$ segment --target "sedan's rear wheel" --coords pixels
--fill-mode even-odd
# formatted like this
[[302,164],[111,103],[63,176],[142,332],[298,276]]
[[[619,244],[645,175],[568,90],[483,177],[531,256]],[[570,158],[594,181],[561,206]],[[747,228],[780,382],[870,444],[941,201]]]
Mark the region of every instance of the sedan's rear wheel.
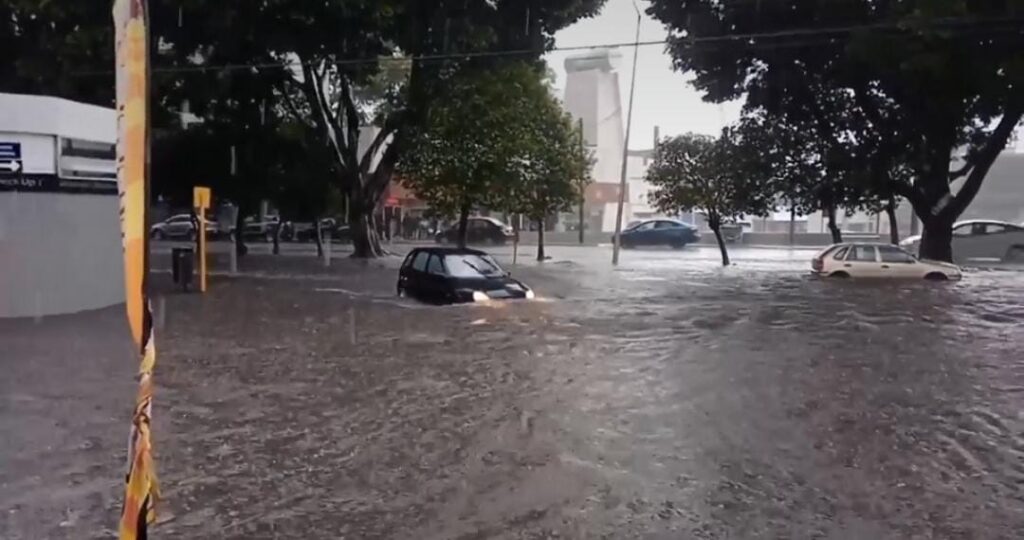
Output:
[[829,275],[829,277],[842,279],[846,279],[851,277],[847,272],[843,271],[837,271]]

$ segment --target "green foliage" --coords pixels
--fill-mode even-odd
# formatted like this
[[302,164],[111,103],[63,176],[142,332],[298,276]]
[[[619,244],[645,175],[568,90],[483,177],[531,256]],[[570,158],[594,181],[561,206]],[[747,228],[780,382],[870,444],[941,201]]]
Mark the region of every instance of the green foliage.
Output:
[[114,106],[114,45],[110,3],[99,1],[73,1],[5,0],[0,7],[0,92],[51,95],[106,106]]
[[402,159],[401,168],[405,183],[443,215],[456,216],[473,207],[486,206],[526,215],[537,222],[554,212],[568,209],[577,199],[578,187],[589,175],[589,157],[581,145],[571,119],[552,95],[541,70],[522,63],[487,71],[466,70],[452,80],[447,91],[430,110],[426,123],[416,130]]
[[[746,0],[653,0],[648,11],[670,28],[670,47],[677,69],[695,72],[695,85],[713,102],[745,96],[748,110],[763,110],[771,120],[782,119],[829,142],[833,149],[851,145],[845,159],[835,150],[832,157],[850,173],[843,182],[854,184],[853,192],[871,194],[867,201],[893,193],[909,198],[925,225],[925,236],[945,228],[946,245],[926,256],[949,259],[948,228],[975,196],[988,170],[1024,113],[1024,49],[1019,29],[1024,0],[985,2],[919,0],[880,2],[873,0],[808,0],[800,2],[750,2]],[[949,169],[952,158],[965,146],[969,149],[964,169],[951,176]],[[963,177],[962,187],[953,195],[949,182]],[[921,247],[927,251],[933,247],[926,241]],[[721,39],[730,35],[743,35],[736,39]]]
[[760,174],[751,155],[756,149],[740,144],[735,130],[726,129],[719,138],[702,135],[688,134],[660,141],[654,160],[647,173],[647,180],[653,187],[651,202],[662,212],[671,215],[697,210],[705,214],[711,227],[716,229],[724,220],[749,215],[765,215],[773,209],[774,188],[765,176]]

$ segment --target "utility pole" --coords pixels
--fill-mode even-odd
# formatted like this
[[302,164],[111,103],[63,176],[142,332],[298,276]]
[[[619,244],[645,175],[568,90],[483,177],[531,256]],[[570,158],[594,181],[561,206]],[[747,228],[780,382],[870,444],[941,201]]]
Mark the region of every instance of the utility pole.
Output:
[[[585,242],[585,199],[586,183],[582,178],[580,181],[579,208],[579,244],[582,246]],[[581,151],[581,155],[585,155],[586,149],[584,135],[584,131],[583,118],[578,119],[579,142]]]
[[622,162],[617,213],[615,225],[615,234],[613,238],[613,253],[612,264],[618,266],[621,244],[620,238],[622,230],[622,223],[626,192],[627,182],[629,143],[631,131],[633,107],[634,101],[641,25],[642,14],[634,1],[633,6],[637,14],[635,45],[630,88],[630,94],[627,117],[627,122],[624,140],[623,157]]

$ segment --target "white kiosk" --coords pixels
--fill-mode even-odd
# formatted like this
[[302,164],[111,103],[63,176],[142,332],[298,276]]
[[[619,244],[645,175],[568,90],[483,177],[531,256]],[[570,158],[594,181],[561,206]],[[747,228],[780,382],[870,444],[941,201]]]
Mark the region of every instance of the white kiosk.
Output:
[[109,306],[124,301],[123,264],[121,251],[116,174],[116,112],[112,109],[79,103],[54,97],[0,93],[0,317],[32,317],[69,313]]

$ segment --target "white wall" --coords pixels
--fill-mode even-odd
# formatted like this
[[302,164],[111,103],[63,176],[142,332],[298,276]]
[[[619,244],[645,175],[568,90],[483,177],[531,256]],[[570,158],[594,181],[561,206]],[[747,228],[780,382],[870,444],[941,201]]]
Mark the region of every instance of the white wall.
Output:
[[0,192],[0,317],[30,317],[68,313],[110,306],[124,301],[123,263],[120,235],[118,197],[110,195],[20,192]]

